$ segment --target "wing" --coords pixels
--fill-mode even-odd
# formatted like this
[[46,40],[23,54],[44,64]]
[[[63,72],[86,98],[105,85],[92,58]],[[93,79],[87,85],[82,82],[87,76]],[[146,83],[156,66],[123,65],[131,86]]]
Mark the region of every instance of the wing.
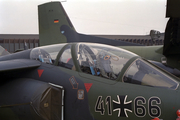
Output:
[[27,69],[31,68],[38,67],[42,64],[38,61],[26,59],[13,59],[15,60],[0,61],[0,72],[10,71],[15,70]]
[[38,61],[26,59],[13,59],[15,60],[0,61],[0,75],[1,79],[0,81],[0,85],[4,84],[4,82],[9,81],[11,81],[15,79],[13,78],[18,78],[19,76],[20,75],[24,73],[24,71],[29,70],[33,70],[31,69],[36,68],[40,66],[42,64]]

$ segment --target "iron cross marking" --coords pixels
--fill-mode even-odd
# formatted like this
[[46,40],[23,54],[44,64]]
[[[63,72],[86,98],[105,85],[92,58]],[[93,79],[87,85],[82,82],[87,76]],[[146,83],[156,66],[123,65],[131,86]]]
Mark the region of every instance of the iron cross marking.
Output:
[[113,100],[113,111],[119,111],[118,116],[119,117],[128,117],[127,112],[127,111],[132,112],[132,100],[127,102],[126,103],[127,96],[128,95],[124,96],[117,95],[117,99],[119,99],[117,101]]

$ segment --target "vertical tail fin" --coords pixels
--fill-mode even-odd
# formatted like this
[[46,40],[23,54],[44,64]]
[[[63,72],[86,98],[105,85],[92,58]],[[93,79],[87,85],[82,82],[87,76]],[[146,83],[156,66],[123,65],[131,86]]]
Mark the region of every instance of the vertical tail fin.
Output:
[[180,1],[178,0],[175,1],[171,0],[167,0],[166,14],[167,15],[165,16],[170,18],[168,22],[167,23],[165,33],[164,45],[163,54],[166,56],[173,56],[175,55],[180,56],[180,6],[179,8],[180,4]]
[[175,18],[171,17],[167,23],[166,29],[165,32],[164,46],[163,53],[165,56],[178,55],[179,57],[180,53],[180,18]]
[[60,2],[50,2],[38,6],[39,16],[39,32],[40,46],[48,45],[53,44],[61,43],[76,42],[89,42],[106,44],[116,46],[140,46],[142,45],[128,42],[120,41],[109,39],[102,38],[89,35],[81,34],[76,32],[72,24],[63,7]]
[[39,45],[41,46],[53,44],[68,42],[67,41],[66,37],[60,32],[64,32],[59,30],[62,25],[67,25],[71,30],[75,31],[75,30],[70,20],[65,11],[60,2],[50,2],[38,6],[38,10],[39,24],[39,37],[40,41]]
[[180,1],[178,0],[167,0],[166,14],[167,15],[165,16],[170,18],[167,23],[165,31],[164,45],[163,48],[163,55],[165,55],[167,59],[167,64],[172,67],[174,67],[180,69],[180,6]]

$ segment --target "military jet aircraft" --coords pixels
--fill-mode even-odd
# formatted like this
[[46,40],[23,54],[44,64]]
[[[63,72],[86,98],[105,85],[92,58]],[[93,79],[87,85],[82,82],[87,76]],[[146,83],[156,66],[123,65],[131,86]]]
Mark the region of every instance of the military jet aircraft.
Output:
[[157,67],[146,60],[133,53],[123,49],[107,45],[90,43],[66,43],[40,47],[39,47],[15,53],[0,57],[0,74],[1,78],[0,85],[0,120],[64,120],[80,119],[93,120],[107,120],[111,119],[116,120],[143,120],[159,119],[166,120],[175,120],[177,117],[176,113],[180,106],[179,102],[180,98],[179,79],[171,74]]
[[[170,44],[172,43],[176,43],[176,39],[175,38],[172,42],[171,39],[173,37],[166,37],[165,43],[166,43],[163,47],[162,45],[156,46],[141,46],[138,44],[121,41],[102,38],[97,37],[78,33],[75,29],[73,25],[60,2],[50,2],[38,6],[39,22],[39,30],[40,46],[54,44],[60,43],[79,42],[86,42],[99,43],[111,45],[126,49],[139,55],[140,56],[145,58],[149,60],[153,63],[171,73],[177,76],[180,76],[180,73],[179,58],[177,53],[179,48],[178,46],[176,47]],[[166,36],[168,35],[177,31],[175,28],[173,32],[171,30],[173,26],[172,25],[168,25],[166,32]],[[164,52],[165,50],[164,55],[163,54],[163,50]],[[171,8],[173,7],[169,7],[167,8]],[[174,50],[175,47],[176,49]]]
[[[95,120],[107,120],[111,119],[116,120],[120,119],[125,120],[129,119],[132,120],[148,120],[155,119],[172,120],[177,118],[179,114],[180,105],[178,101],[180,100],[179,93],[179,79],[167,72],[161,69],[135,54],[123,49],[106,45],[90,43],[65,43],[63,44],[59,44],[47,46],[26,50],[0,57],[0,74],[1,78],[0,85],[0,120],[64,120],[78,119]],[[58,18],[52,22],[54,22],[54,23],[58,22]],[[61,34],[65,34],[66,31],[61,31]]]

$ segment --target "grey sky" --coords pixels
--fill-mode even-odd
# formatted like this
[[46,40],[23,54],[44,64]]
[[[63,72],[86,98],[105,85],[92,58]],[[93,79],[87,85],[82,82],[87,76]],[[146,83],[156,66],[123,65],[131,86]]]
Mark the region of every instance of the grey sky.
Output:
[[[167,20],[165,17],[166,7],[166,0],[68,0],[62,3],[73,24],[77,31],[81,33],[92,34],[116,34],[118,35],[131,34],[135,35],[148,34],[151,29],[158,30],[162,32],[164,31]],[[0,34],[38,34],[38,15],[37,6],[46,2],[51,2],[47,0],[0,0]]]

